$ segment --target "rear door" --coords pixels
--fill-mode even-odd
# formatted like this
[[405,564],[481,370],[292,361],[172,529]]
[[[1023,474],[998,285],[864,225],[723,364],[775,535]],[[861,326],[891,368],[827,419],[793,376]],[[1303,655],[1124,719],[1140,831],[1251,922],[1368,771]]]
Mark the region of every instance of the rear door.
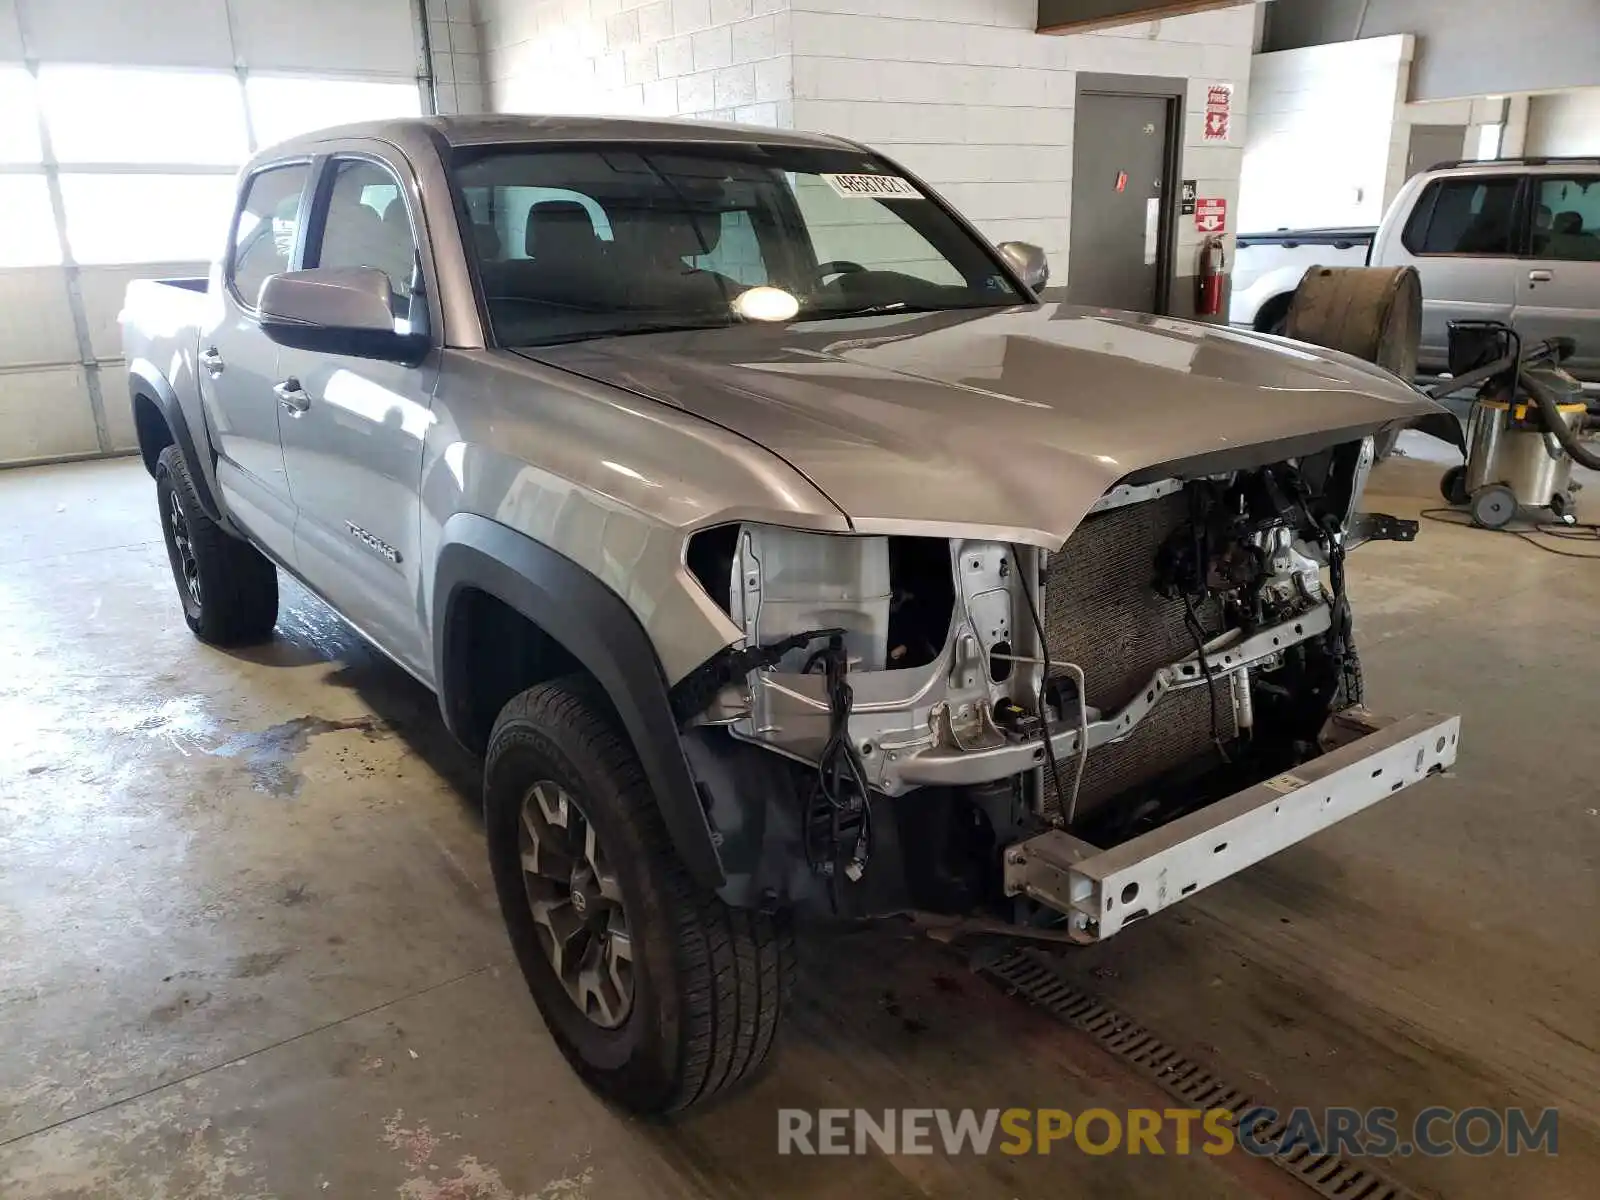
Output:
[[1510,320],[1516,297],[1517,279],[1524,266],[1517,257],[1522,175],[1504,172],[1477,176],[1447,176],[1434,180],[1422,190],[1396,246],[1386,256],[1383,266],[1414,266],[1420,274],[1423,296],[1423,319],[1419,361],[1425,369],[1441,370],[1446,366],[1448,322],[1461,319]]
[[295,259],[311,170],[309,160],[268,165],[244,180],[232,238],[221,267],[221,284],[209,324],[200,330],[198,343],[200,384],[219,457],[216,474],[228,513],[283,562],[293,564],[294,510],[280,440],[279,405],[272,389],[277,379],[278,348],[258,327],[256,303],[261,285],[269,275],[290,269]]
[[[276,365],[284,460],[298,512],[295,539],[298,569],[306,580],[369,638],[424,680],[431,677],[419,599],[420,485],[423,439],[432,420],[431,403],[439,356],[433,352],[421,367],[360,357],[318,353],[282,347]],[[434,289],[423,286],[418,232],[421,226],[414,179],[404,159],[384,146],[334,153],[320,162],[305,238],[304,266],[373,266],[388,274],[397,331],[438,330],[438,314],[429,310]]]
[[1576,340],[1577,350],[1566,366],[1582,379],[1600,382],[1600,172],[1532,176],[1532,225],[1528,258],[1521,264],[1513,322],[1526,342],[1564,335]]

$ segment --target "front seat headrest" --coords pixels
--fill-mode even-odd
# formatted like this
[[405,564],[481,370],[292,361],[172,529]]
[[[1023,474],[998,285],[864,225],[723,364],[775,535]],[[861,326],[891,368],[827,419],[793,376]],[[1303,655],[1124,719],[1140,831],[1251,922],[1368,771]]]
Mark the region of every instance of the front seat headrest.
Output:
[[599,240],[587,209],[580,202],[569,200],[550,200],[537,202],[530,208],[525,226],[525,255],[536,259],[542,251],[576,249],[572,242],[595,243]]

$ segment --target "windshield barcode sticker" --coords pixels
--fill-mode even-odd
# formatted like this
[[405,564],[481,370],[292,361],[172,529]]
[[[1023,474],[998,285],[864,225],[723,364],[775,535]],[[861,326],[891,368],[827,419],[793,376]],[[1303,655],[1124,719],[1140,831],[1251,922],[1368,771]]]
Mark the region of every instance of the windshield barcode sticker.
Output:
[[896,199],[924,199],[923,195],[909,182],[899,177],[869,174],[822,174],[822,178],[841,196],[847,198]]

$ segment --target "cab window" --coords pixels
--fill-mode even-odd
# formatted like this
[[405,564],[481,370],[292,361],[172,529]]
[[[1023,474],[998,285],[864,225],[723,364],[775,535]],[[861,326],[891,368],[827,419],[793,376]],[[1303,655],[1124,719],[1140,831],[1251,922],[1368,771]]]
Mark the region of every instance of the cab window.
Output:
[[418,249],[398,180],[385,167],[365,159],[336,159],[327,168],[331,178],[321,187],[320,220],[313,223],[313,229],[321,232],[307,249],[307,265],[321,267],[370,267],[383,271],[390,281],[392,309],[398,321],[408,322],[407,329],[417,331],[425,317],[425,304],[418,288]]

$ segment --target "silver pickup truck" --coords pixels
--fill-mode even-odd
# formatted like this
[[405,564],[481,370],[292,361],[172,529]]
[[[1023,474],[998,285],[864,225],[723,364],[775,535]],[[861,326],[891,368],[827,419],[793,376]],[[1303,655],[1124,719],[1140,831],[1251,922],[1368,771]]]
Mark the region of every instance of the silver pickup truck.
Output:
[[922,914],[972,928],[1092,943],[1454,763],[1459,720],[1432,713],[1388,721],[1364,709],[1343,562],[1377,435],[1408,424],[1458,433],[1448,414],[1388,374],[1352,359],[1217,326],[1039,302],[1045,256],[1022,243],[993,247],[919,179],[885,158],[838,138],[706,124],[482,116],[329,129],[261,153],[242,172],[234,221],[209,279],[133,283],[123,316],[134,412],[185,620],[203,641],[234,645],[272,636],[279,570],[294,576],[439,697],[445,724],[483,757],[486,837],[505,921],[529,987],[565,1056],[601,1092],[641,1112],[683,1108],[749,1076],[768,1054],[789,993],[796,916]]
[[1563,366],[1582,381],[1600,384],[1600,157],[1556,159],[1544,158],[1448,163],[1414,176],[1402,187],[1378,228],[1286,229],[1238,236],[1230,314],[1230,322],[1268,332],[1281,329],[1292,294],[1311,265],[1415,267],[1423,286],[1423,320],[1419,364],[1425,371],[1438,372],[1447,368],[1448,322],[1461,319],[1505,321],[1530,344],[1559,336],[1573,338],[1577,350]]

